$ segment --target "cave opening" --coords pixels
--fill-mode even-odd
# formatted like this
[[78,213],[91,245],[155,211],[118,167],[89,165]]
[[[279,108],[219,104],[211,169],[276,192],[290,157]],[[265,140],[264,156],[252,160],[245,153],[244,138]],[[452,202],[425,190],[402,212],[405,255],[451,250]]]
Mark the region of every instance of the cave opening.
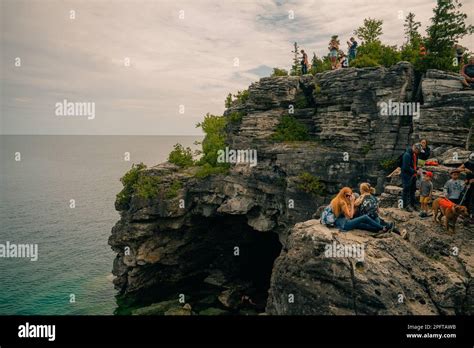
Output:
[[[255,315],[265,311],[274,261],[280,254],[282,247],[277,233],[271,231],[265,232],[258,231],[249,226],[245,215],[223,215],[215,217],[207,217],[195,215],[184,230],[172,232],[175,236],[174,243],[184,242],[178,251],[179,257],[169,264],[160,263],[145,265],[135,272],[141,272],[141,282],[151,284],[143,287],[137,292],[117,296],[117,309],[114,314],[130,314],[134,311],[149,306],[153,307],[153,313],[161,315],[170,304],[181,308],[185,303],[189,303],[193,313],[201,315]],[[183,295],[184,302],[177,301]]]
[[226,305],[231,312],[238,313],[241,308],[252,307],[258,312],[263,312],[265,308],[273,267],[275,260],[280,254],[282,247],[277,233],[269,231],[265,232],[257,231],[248,225],[246,216],[225,215],[219,217],[204,219],[197,224],[203,232],[207,230],[209,241],[207,253],[212,256],[212,260],[208,265],[207,276],[199,286],[206,288],[206,280],[217,273],[221,275],[221,283],[215,288],[216,292],[229,294],[230,299]]

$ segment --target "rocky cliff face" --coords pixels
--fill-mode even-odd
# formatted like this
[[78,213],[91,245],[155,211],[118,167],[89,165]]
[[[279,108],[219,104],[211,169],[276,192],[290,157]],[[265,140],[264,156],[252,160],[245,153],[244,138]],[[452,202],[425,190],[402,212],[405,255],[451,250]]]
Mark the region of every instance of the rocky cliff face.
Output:
[[[413,102],[417,96],[413,70],[410,64],[402,62],[389,69],[383,68],[345,69],[322,73],[315,76],[263,78],[249,87],[249,97],[245,103],[235,103],[224,114],[242,113],[242,120],[227,125],[227,143],[230,149],[252,149],[258,152],[258,164],[254,167],[244,164],[233,165],[227,175],[214,175],[201,179],[196,178],[194,169],[181,170],[168,162],[144,171],[142,175],[159,178],[164,192],[179,180],[180,185],[173,195],[162,194],[155,198],[145,199],[133,194],[128,206],[116,205],[122,217],[113,228],[109,243],[117,254],[113,268],[114,282],[120,294],[119,311],[130,305],[155,305],[138,313],[181,313],[186,302],[186,313],[213,314],[232,313],[253,314],[265,311],[271,314],[340,313],[445,313],[464,312],[466,307],[466,275],[454,272],[443,279],[452,296],[443,303],[442,294],[431,293],[432,299],[427,298],[429,272],[422,282],[404,280],[412,261],[422,268],[421,259],[433,273],[441,264],[431,262],[409,243],[395,239],[375,241],[365,236],[370,253],[367,273],[355,273],[348,260],[312,260],[313,246],[302,243],[305,225],[293,225],[306,220],[342,186],[355,186],[364,180],[384,191],[386,172],[380,163],[398,156],[413,137],[426,136],[438,148],[446,149],[454,144],[465,148],[474,102],[474,93],[461,91],[461,83],[450,76],[432,70],[422,82],[422,95],[425,102],[416,121],[410,116],[381,115],[380,104],[390,102]],[[283,116],[289,114],[306,125],[312,137],[311,141],[278,143],[269,140]],[[418,301],[421,295],[427,306],[397,307],[386,302],[393,291],[405,293],[406,297]],[[316,196],[302,189],[301,173],[308,173],[322,182],[326,189]],[[291,289],[300,299],[300,306],[285,306],[282,301]],[[333,238],[323,228],[317,227],[315,244]],[[360,277],[358,285],[364,292],[360,300],[355,293],[355,279]],[[389,272],[392,276],[385,279],[374,270]],[[334,273],[323,274],[329,268],[334,267]],[[396,284],[383,290],[390,280]],[[376,290],[384,294],[375,300]],[[179,308],[169,309],[170,302]],[[362,277],[369,285],[366,289]]]
[[[277,259],[274,266],[267,311],[270,314],[352,315],[364,314],[377,315],[437,315],[472,314],[474,310],[474,297],[473,282],[474,260],[472,255],[474,231],[461,225],[455,235],[449,235],[440,226],[433,223],[432,218],[421,220],[416,215],[401,211],[395,208],[382,209],[382,215],[386,220],[394,221],[408,232],[408,241],[395,234],[380,235],[359,231],[344,233],[325,227],[316,220],[309,220],[295,225],[287,241],[287,249]],[[362,257],[360,261],[356,252],[352,256],[342,252],[340,256],[326,253],[328,246],[335,246],[336,252],[343,247],[363,247]]]

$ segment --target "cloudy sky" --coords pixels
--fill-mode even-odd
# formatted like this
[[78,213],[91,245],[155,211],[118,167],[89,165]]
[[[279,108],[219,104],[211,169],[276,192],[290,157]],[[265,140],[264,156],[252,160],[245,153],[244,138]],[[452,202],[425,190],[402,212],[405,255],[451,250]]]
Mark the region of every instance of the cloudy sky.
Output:
[[[327,54],[327,43],[331,35],[338,34],[344,43],[367,16],[384,20],[382,40],[386,43],[402,45],[403,41],[403,18],[411,10],[422,24],[422,33],[429,22],[436,0],[303,0],[291,1],[269,0],[122,0],[44,1],[0,0],[1,32],[1,101],[0,134],[143,134],[182,135],[201,134],[195,126],[206,112],[221,114],[224,109],[224,100],[227,93],[247,88],[250,83],[270,74],[272,67],[290,68],[292,43],[296,41],[311,55],[313,51],[319,56]],[[95,103],[95,118],[56,116],[55,104],[62,101]],[[464,0],[463,11],[469,15],[474,13],[474,0]],[[474,52],[473,36],[462,39],[462,44]],[[294,19],[289,18],[289,11],[293,11]],[[467,21],[473,24],[473,15]]]

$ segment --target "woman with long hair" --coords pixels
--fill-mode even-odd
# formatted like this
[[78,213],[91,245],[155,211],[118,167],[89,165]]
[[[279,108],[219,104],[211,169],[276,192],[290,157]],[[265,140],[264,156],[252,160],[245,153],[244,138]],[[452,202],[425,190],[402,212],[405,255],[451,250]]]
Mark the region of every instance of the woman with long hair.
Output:
[[355,206],[358,210],[359,216],[367,215],[381,225],[387,228],[391,231],[398,234],[402,235],[403,238],[406,232],[401,232],[396,228],[394,223],[389,223],[380,218],[379,213],[379,203],[377,199],[374,195],[376,190],[368,183],[361,183],[359,187],[360,191],[360,195],[355,201]]
[[355,198],[353,194],[352,189],[348,187],[343,187],[330,204],[332,211],[336,217],[335,226],[344,231],[347,231],[355,229],[361,229],[373,232],[381,231],[385,232],[389,231],[388,227],[382,225],[367,215],[365,215],[354,218],[355,212]]

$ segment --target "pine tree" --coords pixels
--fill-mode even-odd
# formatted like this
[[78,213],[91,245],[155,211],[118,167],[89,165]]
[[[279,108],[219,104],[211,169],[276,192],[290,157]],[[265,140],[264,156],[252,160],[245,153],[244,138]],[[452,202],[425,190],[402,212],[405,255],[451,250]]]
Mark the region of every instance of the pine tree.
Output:
[[417,21],[415,21],[415,14],[411,12],[410,12],[405,19],[405,25],[404,23],[405,31],[405,36],[407,41],[406,43],[412,47],[417,47],[421,41],[421,36],[418,31],[419,27],[420,29],[421,23]]
[[300,60],[301,60],[299,56],[300,52],[297,42],[294,42],[294,49],[295,50],[291,51],[294,55],[293,62],[290,75],[294,76],[298,76],[301,75],[301,64]]
[[434,15],[431,19],[431,24],[427,29],[428,38],[426,44],[428,52],[426,63],[427,67],[445,70],[457,70],[458,68],[454,63],[454,45],[463,37],[474,32],[474,27],[465,23],[467,15],[459,10],[463,5],[457,0],[437,0],[437,6],[433,9]]

